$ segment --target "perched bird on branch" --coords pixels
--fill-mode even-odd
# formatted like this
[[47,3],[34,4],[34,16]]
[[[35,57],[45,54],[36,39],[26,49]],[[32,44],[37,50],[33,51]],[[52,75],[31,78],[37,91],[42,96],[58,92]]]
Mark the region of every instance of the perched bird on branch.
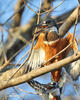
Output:
[[[44,22],[38,25],[37,26],[43,29],[44,29],[44,31],[40,33],[40,34],[36,43],[33,49],[30,57],[28,61],[26,66],[25,71],[26,72],[30,71],[41,66],[41,68],[43,64],[44,65],[45,61],[46,63],[47,61],[46,65],[47,65],[58,61],[61,60],[66,57],[66,56],[71,49],[72,48],[73,48],[75,52],[78,48],[77,49],[77,44],[75,38],[73,38],[73,34],[69,33],[65,38],[59,38],[58,33],[58,29],[56,24],[54,20],[50,19],[46,19],[48,20],[42,21]],[[53,71],[51,73],[52,80],[57,82],[59,81],[61,69],[57,69],[59,70]],[[71,43],[72,43],[73,40],[73,44],[63,52],[61,53],[56,57],[52,59],[51,59],[52,57],[54,56],[62,50]],[[50,59],[52,60],[49,61],[50,62],[47,62],[49,59]]]
[[[74,84],[72,85],[76,87],[74,88],[78,87],[79,89],[78,85],[80,84],[75,83],[77,82],[73,80],[73,76],[76,76],[76,74],[73,75],[73,74],[68,73],[64,67],[63,67],[61,71],[61,76],[59,81],[58,82],[52,81],[50,83],[46,84],[42,84],[37,81],[33,80],[29,81],[28,83],[34,90],[35,88],[35,90],[39,96],[40,95],[43,99],[44,100],[62,100],[61,98],[61,94],[62,96],[64,92],[64,87],[66,83],[69,83],[67,82]],[[71,54],[72,50],[68,53]],[[78,62],[77,61],[79,62],[80,61],[78,60],[74,62]],[[76,67],[78,66],[74,66],[74,68]],[[71,100],[73,100],[72,98]],[[73,97],[74,99],[74,96]]]

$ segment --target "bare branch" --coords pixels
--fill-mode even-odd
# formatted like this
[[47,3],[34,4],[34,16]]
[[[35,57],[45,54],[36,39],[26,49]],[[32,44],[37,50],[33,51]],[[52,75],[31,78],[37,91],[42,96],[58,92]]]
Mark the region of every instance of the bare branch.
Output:
[[[65,35],[72,26],[74,23],[77,17],[78,13],[78,6],[74,11],[64,23],[65,24],[61,24],[63,25],[59,28],[59,36],[62,37]],[[80,5],[79,7],[79,12],[80,12]],[[79,17],[80,17],[80,13],[79,13]]]
[[[14,21],[12,22],[12,25],[10,26],[15,27],[20,25],[20,22],[21,22],[21,18],[24,11],[24,7],[22,8],[22,6],[24,6],[24,3],[23,0],[17,0],[17,3],[15,4],[14,10],[16,14],[15,14],[15,16],[14,16]],[[18,12],[17,11],[18,11]],[[16,12],[17,12],[17,13]]]
[[[49,72],[53,70],[59,69],[60,68],[65,65],[74,61],[80,59],[80,50],[78,53],[64,59],[55,63],[49,65],[42,68],[36,69],[26,74],[13,79],[11,79],[7,84],[7,79],[9,78],[6,78],[8,76],[9,77],[8,73],[9,74],[11,75],[11,72],[10,74],[11,71],[8,71],[2,74],[0,78],[0,90],[13,86],[26,82],[34,78]],[[15,75],[18,76],[19,72],[21,75],[21,71],[23,70],[19,70],[18,74]],[[5,79],[5,80],[4,82],[4,77]],[[5,77],[2,76],[7,76]]]

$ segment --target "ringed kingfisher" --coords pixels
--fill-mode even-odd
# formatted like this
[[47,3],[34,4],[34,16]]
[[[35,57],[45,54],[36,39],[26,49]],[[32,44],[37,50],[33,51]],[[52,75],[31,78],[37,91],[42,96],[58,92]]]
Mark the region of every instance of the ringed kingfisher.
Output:
[[[73,48],[75,50],[77,50],[77,45],[75,37],[73,40],[73,35],[74,34],[70,33],[64,38],[60,38],[58,35],[58,28],[55,21],[51,18],[50,18],[46,20],[45,20],[40,24],[39,24],[36,26],[42,29],[44,29],[44,31],[39,34],[41,35],[39,35],[36,43],[34,47],[33,48],[31,55],[28,61],[27,60],[27,64],[25,68],[25,72],[28,72],[32,70],[37,68],[42,65],[58,53],[62,50],[72,42],[72,40],[74,41],[73,45],[72,45],[63,52],[61,53],[56,57],[49,61],[46,65],[48,65],[52,63],[56,62],[65,58],[69,51]],[[59,81],[61,69],[57,69],[56,71],[51,71],[51,78],[52,80],[57,82]]]

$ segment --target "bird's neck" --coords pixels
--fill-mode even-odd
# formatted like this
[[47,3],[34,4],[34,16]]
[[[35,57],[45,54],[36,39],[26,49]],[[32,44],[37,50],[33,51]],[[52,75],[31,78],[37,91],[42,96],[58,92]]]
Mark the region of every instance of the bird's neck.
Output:
[[49,32],[56,31],[54,32],[58,33],[58,31],[56,27],[54,26],[50,27],[46,30]]

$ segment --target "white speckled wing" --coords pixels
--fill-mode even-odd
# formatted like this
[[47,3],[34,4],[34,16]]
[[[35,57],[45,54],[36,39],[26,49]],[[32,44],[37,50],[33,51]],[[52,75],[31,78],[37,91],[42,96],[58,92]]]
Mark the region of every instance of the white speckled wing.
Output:
[[40,48],[41,49],[35,50],[34,48],[29,59],[27,63],[27,65],[25,69],[26,71],[24,72],[28,72],[34,69],[39,67],[39,66],[45,62],[45,54],[44,50]]

